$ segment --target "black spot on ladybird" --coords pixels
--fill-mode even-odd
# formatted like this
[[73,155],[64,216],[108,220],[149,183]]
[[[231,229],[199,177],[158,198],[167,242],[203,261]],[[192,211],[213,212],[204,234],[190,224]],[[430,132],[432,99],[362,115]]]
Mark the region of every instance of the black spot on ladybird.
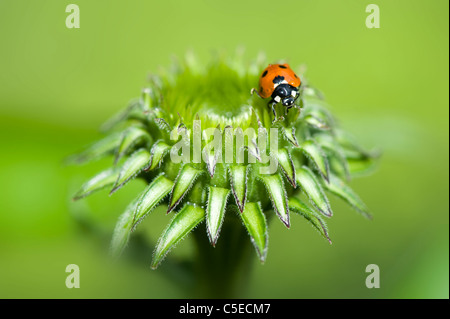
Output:
[[267,75],[268,71],[269,70],[265,70],[262,75],[262,77],[265,77]]
[[278,64],[279,68],[286,69],[287,67],[283,65],[279,65]]
[[294,73],[295,78],[297,78],[299,77],[295,74]]
[[276,76],[273,80],[274,85],[275,84],[279,84],[280,83],[285,79],[284,76],[281,76],[280,75]]

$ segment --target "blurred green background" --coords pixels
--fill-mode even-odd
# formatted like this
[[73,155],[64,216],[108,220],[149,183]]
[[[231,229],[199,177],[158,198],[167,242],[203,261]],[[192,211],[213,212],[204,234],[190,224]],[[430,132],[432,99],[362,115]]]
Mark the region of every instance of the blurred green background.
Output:
[[[232,53],[241,44],[250,58],[263,50],[271,61],[286,58],[292,65],[307,64],[310,82],[323,91],[342,127],[355,135],[367,147],[379,147],[383,152],[379,169],[373,176],[354,180],[351,185],[372,209],[374,221],[366,220],[340,201],[332,200],[335,215],[329,222],[331,246],[300,218],[293,218],[291,230],[276,222],[271,224],[268,260],[261,266],[255,255],[252,276],[243,297],[258,298],[449,298],[449,183],[448,60],[449,56],[448,1],[376,1],[380,8],[380,29],[368,29],[365,25],[367,2],[358,0],[342,1],[173,1],[98,1],[77,0],[81,13],[81,29],[67,29],[65,25],[67,1],[0,0],[0,136],[2,149],[0,165],[0,298],[182,298],[190,295],[180,290],[175,281],[164,276],[164,263],[158,271],[150,270],[151,249],[140,264],[129,260],[112,264],[106,255],[108,240],[116,220],[125,206],[145,185],[137,180],[110,198],[103,191],[82,202],[73,203],[70,199],[82,182],[110,163],[102,161],[82,167],[63,166],[63,158],[99,137],[98,126],[140,93],[148,74],[170,64],[172,55],[181,56],[190,48],[206,61],[216,49]],[[151,238],[157,238],[171,217],[155,212],[142,224]],[[65,267],[73,262],[81,267],[81,289],[67,289]],[[381,288],[367,290],[365,266],[373,263],[380,266]],[[185,239],[175,251],[180,256],[189,255],[192,249],[190,241]],[[94,231],[82,231],[75,219],[91,222]]]

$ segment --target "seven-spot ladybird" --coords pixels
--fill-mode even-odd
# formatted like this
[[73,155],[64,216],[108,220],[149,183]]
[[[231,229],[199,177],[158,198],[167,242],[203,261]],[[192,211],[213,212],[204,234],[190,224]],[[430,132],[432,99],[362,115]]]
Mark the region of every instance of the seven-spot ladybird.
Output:
[[295,101],[299,96],[299,88],[301,84],[301,80],[287,64],[270,64],[262,73],[259,82],[259,90],[252,89],[252,93],[255,92],[262,98],[272,97],[267,106],[271,107],[271,108],[276,120],[276,113],[274,107],[277,103],[281,102],[287,109],[286,111],[293,107]]

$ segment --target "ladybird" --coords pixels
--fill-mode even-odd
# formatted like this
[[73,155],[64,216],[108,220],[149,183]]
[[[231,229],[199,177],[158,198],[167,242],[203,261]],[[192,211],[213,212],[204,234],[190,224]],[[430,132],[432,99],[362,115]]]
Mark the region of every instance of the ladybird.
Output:
[[262,73],[259,80],[259,90],[252,89],[251,93],[257,92],[258,95],[263,99],[271,97],[271,99],[268,104],[274,114],[276,119],[276,113],[274,107],[277,103],[281,102],[286,108],[286,112],[294,106],[294,102],[299,98],[299,88],[301,84],[301,80],[290,67],[288,64],[270,64]]

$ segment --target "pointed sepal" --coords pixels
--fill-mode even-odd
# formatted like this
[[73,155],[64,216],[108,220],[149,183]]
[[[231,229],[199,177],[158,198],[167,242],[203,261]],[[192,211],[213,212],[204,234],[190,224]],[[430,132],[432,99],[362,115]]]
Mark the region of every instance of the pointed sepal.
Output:
[[173,246],[174,246],[181,240],[187,236],[205,217],[205,212],[203,208],[189,204],[186,204],[181,210],[180,212],[176,213],[174,217],[159,239],[153,255],[153,259],[151,265],[152,269],[156,269],[160,263]]
[[244,148],[245,149],[248,151],[249,155],[253,156],[257,161],[261,161],[261,156],[260,151],[257,144],[256,139],[251,139],[246,147],[245,145]]
[[167,213],[169,213],[180,203],[183,198],[189,191],[192,187],[195,181],[203,172],[203,171],[195,168],[190,165],[186,164],[180,170],[176,179],[170,196],[169,205]]
[[85,197],[97,191],[114,184],[118,177],[120,169],[118,168],[111,168],[97,174],[84,184],[82,186],[80,190],[76,194],[73,198],[73,200],[77,200]]
[[313,115],[309,114],[304,117],[304,120],[307,124],[316,129],[323,130],[327,130],[331,129],[329,127],[324,120]]
[[170,134],[172,130],[171,126],[167,123],[167,121],[162,118],[155,118],[154,121],[160,130],[170,135]]
[[370,213],[368,208],[364,202],[360,198],[346,183],[333,174],[330,175],[330,180],[328,184],[324,184],[325,189],[346,201],[349,204],[357,211],[369,219],[372,219],[372,215]]
[[280,220],[284,223],[286,227],[290,227],[289,215],[289,211],[287,198],[287,194],[281,177],[278,173],[273,175],[260,175],[263,182],[271,200],[273,207]]
[[314,135],[314,139],[316,142],[325,153],[328,161],[329,167],[330,172],[336,173],[343,178],[350,181],[350,173],[348,163],[344,155],[343,151],[341,147],[334,139],[331,135],[323,133]]
[[117,132],[109,135],[99,141],[95,142],[79,153],[68,157],[66,161],[69,163],[78,164],[82,164],[98,159],[102,158],[109,155],[114,154],[121,141],[122,137],[121,133]]
[[118,177],[110,193],[112,194],[119,189],[125,184],[129,181],[137,176],[143,169],[149,160],[151,154],[147,150],[143,149],[139,149],[139,150],[133,153],[125,162],[122,166]]
[[118,126],[118,124],[125,122],[127,120],[131,120],[144,121],[145,119],[144,108],[139,100],[133,100],[126,109],[116,114],[105,122],[100,128],[100,132],[107,132]]
[[284,138],[288,141],[295,147],[299,147],[299,144],[296,137],[295,132],[295,127],[289,128],[284,128],[283,126],[282,130]]
[[131,147],[143,141],[147,141],[151,140],[150,135],[143,129],[139,127],[132,126],[123,132],[120,144],[118,148],[117,147],[115,162],[116,163],[124,156]]
[[126,246],[129,240],[129,239],[133,225],[134,215],[140,196],[133,201],[129,204],[123,213],[122,213],[117,222],[114,230],[110,246],[110,254],[115,258],[119,257]]
[[243,212],[245,205],[247,193],[247,185],[248,171],[249,167],[242,165],[232,165],[229,167],[230,177],[230,182],[232,190],[233,195],[235,199],[237,205],[240,211]]
[[350,176],[355,177],[365,176],[371,173],[375,170],[377,166],[377,162],[375,157],[363,157],[359,158],[347,158],[348,166],[348,168]]
[[325,194],[319,182],[312,171],[308,167],[304,166],[297,170],[297,183],[306,194],[310,200],[319,211],[328,217],[332,217],[332,211],[328,199]]
[[205,148],[204,153],[204,159],[205,159],[208,172],[211,178],[213,178],[220,153],[215,151],[211,152],[208,152]]
[[331,114],[328,110],[325,104],[321,101],[314,99],[305,99],[305,110],[303,120],[312,127],[316,129],[323,130],[327,130],[334,126],[334,120]]
[[145,218],[162,200],[166,196],[167,196],[172,189],[174,183],[163,175],[160,175],[154,179],[147,188],[142,195],[139,200],[134,213],[133,224],[133,228]]
[[161,140],[155,143],[152,147],[150,152],[151,156],[149,161],[145,168],[145,170],[152,170],[159,166],[160,166],[161,163],[164,157],[170,150],[170,146],[163,141]]
[[268,240],[267,222],[264,214],[261,209],[260,204],[256,202],[248,202],[245,207],[244,211],[240,215],[244,225],[249,233],[251,240],[255,248],[261,262],[264,262],[267,254]]
[[223,220],[224,219],[227,201],[230,191],[229,189],[218,187],[213,187],[209,187],[208,200],[206,214],[206,218],[207,230],[208,236],[212,245],[215,246],[218,238]]
[[310,139],[302,143],[300,147],[302,151],[314,165],[323,178],[328,182],[329,178],[329,167],[327,159],[325,154],[318,144]]
[[296,179],[295,174],[296,176],[295,168],[292,160],[291,155],[287,149],[283,148],[277,150],[277,159],[278,163],[290,184],[295,188],[297,187],[296,183]]
[[313,225],[325,239],[327,239],[330,244],[332,243],[329,237],[328,232],[327,226],[325,222],[321,216],[314,210],[298,198],[293,197],[289,199],[289,205],[290,211],[297,213],[301,215]]

